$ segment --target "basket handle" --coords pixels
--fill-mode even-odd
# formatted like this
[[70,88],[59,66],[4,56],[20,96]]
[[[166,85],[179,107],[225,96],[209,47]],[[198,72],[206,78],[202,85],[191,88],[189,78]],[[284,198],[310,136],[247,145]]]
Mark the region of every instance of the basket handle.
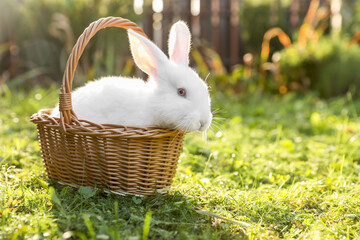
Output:
[[66,131],[65,124],[69,124],[73,121],[79,124],[78,118],[73,110],[71,102],[71,96],[72,84],[74,76],[75,71],[79,60],[87,44],[94,35],[100,30],[104,28],[111,27],[117,27],[127,29],[131,29],[140,34],[148,38],[141,28],[140,28],[134,23],[126,19],[119,17],[105,17],[107,18],[102,18],[90,24],[79,37],[68,59],[63,77],[62,84],[60,91],[59,98],[60,123],[62,130]]

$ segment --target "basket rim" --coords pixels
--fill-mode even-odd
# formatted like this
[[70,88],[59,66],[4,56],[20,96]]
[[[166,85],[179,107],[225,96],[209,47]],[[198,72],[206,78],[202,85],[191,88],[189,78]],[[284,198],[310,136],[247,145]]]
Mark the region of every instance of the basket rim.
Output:
[[[155,126],[150,126],[144,127],[113,124],[99,124],[91,122],[87,120],[81,119],[77,119],[79,120],[70,124],[65,124],[66,130],[64,133],[69,134],[78,134],[90,136],[104,137],[108,137],[141,138],[152,138],[173,137],[181,134],[181,135],[186,133],[185,131],[174,129],[170,129],[165,127]],[[51,128],[56,128],[62,130],[60,118],[51,116],[52,109],[41,109],[36,113],[31,116],[30,121],[36,124],[44,124]]]

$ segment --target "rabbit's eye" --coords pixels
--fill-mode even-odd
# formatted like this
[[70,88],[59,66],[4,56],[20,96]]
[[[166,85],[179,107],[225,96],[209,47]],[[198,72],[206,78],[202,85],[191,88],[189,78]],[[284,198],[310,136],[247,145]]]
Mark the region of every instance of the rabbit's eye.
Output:
[[183,88],[178,88],[177,91],[178,95],[182,96],[183,97],[187,96],[186,95],[186,90]]

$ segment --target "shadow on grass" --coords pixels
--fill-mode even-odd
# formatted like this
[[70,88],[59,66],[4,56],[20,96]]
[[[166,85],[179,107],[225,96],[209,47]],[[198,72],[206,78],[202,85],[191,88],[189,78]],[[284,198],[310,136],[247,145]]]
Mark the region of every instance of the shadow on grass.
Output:
[[167,195],[159,195],[148,197],[139,197],[130,195],[126,196],[121,196],[104,192],[103,190],[89,187],[81,187],[78,189],[68,186],[64,186],[52,181],[50,189],[50,193],[54,206],[51,210],[63,238],[79,239],[190,239],[242,239],[246,238],[244,232],[231,230],[231,225],[222,223],[212,216],[203,215],[198,213],[199,207],[195,200],[187,197],[176,191],[172,191]]

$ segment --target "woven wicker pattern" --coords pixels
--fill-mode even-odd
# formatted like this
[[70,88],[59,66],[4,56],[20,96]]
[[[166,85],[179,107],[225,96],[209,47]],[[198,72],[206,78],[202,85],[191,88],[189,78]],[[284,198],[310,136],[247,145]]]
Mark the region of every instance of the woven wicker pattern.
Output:
[[101,187],[109,191],[123,194],[152,195],[157,192],[164,193],[170,186],[176,171],[178,159],[180,154],[185,133],[181,131],[158,127],[149,127],[143,128],[110,124],[96,124],[86,120],[79,120],[71,107],[71,89],[75,70],[80,57],[90,39],[101,29],[108,27],[118,27],[127,29],[131,28],[140,34],[146,36],[136,24],[122,18],[108,17],[92,23],[82,34],[75,45],[68,60],[63,78],[63,84],[60,90],[59,99],[60,118],[54,118],[50,116],[52,110],[44,109],[33,115],[31,119],[37,126],[42,155],[48,177],[69,185],[80,186],[94,186]]

